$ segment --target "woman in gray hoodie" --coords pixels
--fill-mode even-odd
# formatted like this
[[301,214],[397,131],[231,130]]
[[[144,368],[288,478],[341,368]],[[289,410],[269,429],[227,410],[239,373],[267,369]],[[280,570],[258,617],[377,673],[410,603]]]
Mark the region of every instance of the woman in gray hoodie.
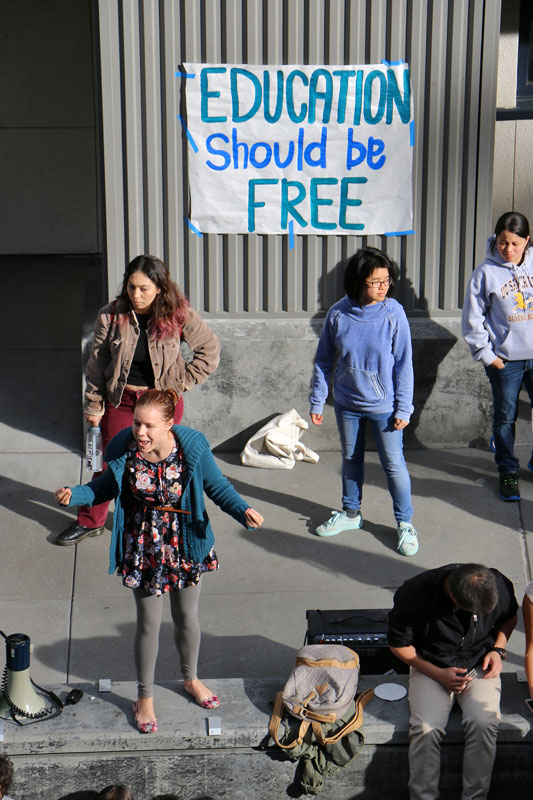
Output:
[[[494,404],[493,430],[496,461],[500,475],[500,498],[506,501],[519,500],[519,462],[514,453],[515,427],[519,393],[524,383],[533,406],[533,252],[530,246],[529,222],[525,216],[517,212],[507,212],[498,219],[493,236],[488,238],[486,260],[474,271],[467,288],[462,317],[463,335],[472,352],[473,358],[483,364],[491,385]],[[527,467],[533,471],[533,456]]]

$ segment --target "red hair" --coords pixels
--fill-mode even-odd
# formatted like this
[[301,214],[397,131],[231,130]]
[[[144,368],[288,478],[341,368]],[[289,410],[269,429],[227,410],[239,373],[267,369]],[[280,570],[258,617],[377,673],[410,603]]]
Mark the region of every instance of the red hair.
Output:
[[155,406],[159,411],[164,421],[167,421],[174,418],[175,407],[179,399],[178,395],[173,389],[163,390],[159,390],[154,388],[147,391],[142,394],[137,401],[136,408],[140,408],[150,406]]

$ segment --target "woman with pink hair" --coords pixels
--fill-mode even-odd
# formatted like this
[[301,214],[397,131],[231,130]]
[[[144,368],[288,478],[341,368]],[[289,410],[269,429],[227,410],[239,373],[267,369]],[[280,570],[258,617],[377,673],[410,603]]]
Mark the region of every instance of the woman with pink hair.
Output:
[[[168,268],[159,258],[149,255],[140,255],[133,259],[126,268],[121,289],[115,300],[99,310],[95,326],[94,337],[86,371],[85,414],[88,425],[101,428],[103,449],[119,431],[131,425],[137,399],[148,389],[174,390],[178,397],[174,419],[179,424],[183,415],[183,393],[202,383],[218,367],[220,347],[216,336],[187,301],[178,287],[171,279]],[[89,536],[97,536],[103,532],[109,504],[103,503],[91,508],[80,508],[76,519],[56,539],[56,543],[63,546],[76,544]],[[183,340],[192,352],[192,360],[186,361],[182,358],[180,347]]]

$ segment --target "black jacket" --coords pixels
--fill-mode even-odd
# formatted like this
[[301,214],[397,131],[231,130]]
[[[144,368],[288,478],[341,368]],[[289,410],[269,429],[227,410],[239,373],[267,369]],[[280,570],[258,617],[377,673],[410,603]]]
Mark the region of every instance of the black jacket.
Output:
[[440,667],[458,666],[469,670],[480,663],[493,646],[499,629],[503,623],[515,617],[518,609],[512,582],[496,569],[490,569],[497,579],[499,599],[495,609],[489,614],[475,614],[456,608],[443,586],[446,577],[459,564],[451,564],[442,567],[426,571],[405,582],[395,593],[393,610],[389,613],[388,640],[390,647],[414,646],[418,656]]

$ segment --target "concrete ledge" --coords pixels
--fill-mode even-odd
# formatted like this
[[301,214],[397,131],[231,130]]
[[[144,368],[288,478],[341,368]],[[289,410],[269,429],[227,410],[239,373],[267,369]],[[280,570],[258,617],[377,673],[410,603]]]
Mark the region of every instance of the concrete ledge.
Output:
[[[221,364],[205,384],[186,395],[184,422],[203,431],[214,446],[226,451],[240,451],[251,432],[259,428],[265,419],[294,407],[306,418],[316,349],[325,316],[319,313],[316,317],[259,315],[242,318],[206,316],[206,320],[221,341]],[[414,317],[409,318],[412,334],[415,377],[415,412],[406,431],[406,446],[461,446],[490,438],[491,408],[490,388],[482,367],[474,362],[462,338],[459,317]],[[332,407],[327,408],[323,425],[308,432],[304,440],[311,448],[319,451],[338,449],[338,436]]]
[[[282,684],[276,679],[234,679],[209,682],[212,689],[222,698],[222,706],[209,713],[187,700],[178,681],[156,687],[159,734],[142,736],[133,728],[131,706],[137,690],[133,682],[113,684],[111,693],[97,693],[93,685],[79,684],[85,694],[79,705],[67,707],[59,718],[23,727],[6,720],[2,749],[14,759],[17,780],[12,792],[18,800],[56,800],[80,789],[97,789],[113,782],[123,782],[132,789],[136,800],[144,800],[159,792],[175,790],[185,798],[211,797],[241,799],[286,797],[286,787],[292,783],[295,765],[271,759],[272,754],[254,750],[266,734],[272,701]],[[375,698],[365,709],[365,746],[359,757],[340,773],[327,780],[322,797],[343,800],[359,797],[374,798],[373,788],[393,792],[394,798],[407,798],[408,698],[391,703]],[[530,790],[526,780],[523,795],[515,785],[529,768],[533,743],[532,720],[523,702],[527,690],[511,672],[503,676],[502,719],[492,797],[512,775],[514,800],[521,800]],[[443,748],[442,797],[456,797],[462,761],[462,732],[460,714],[453,710]],[[372,687],[387,680],[406,685],[408,676],[364,676],[359,687]],[[222,736],[207,736],[207,716],[221,716]],[[53,689],[63,698],[71,687],[59,686]]]

